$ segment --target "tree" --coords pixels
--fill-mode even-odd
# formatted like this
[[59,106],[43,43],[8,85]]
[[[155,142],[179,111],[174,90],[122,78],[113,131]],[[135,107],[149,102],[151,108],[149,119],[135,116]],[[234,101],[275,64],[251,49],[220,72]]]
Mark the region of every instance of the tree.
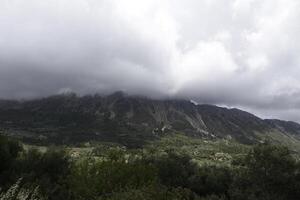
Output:
[[239,163],[236,169],[235,182],[232,187],[232,193],[233,199],[284,199],[295,200],[300,198],[299,193],[300,188],[294,188],[297,183],[296,177],[298,172],[296,160],[292,156],[288,148],[281,146],[266,144],[261,144],[254,147],[244,159]]
[[14,140],[12,140],[2,136],[0,136],[0,186],[2,186],[8,183],[12,183],[16,181],[15,173],[14,170],[13,171],[16,161],[16,160],[19,154],[23,149],[20,143]]

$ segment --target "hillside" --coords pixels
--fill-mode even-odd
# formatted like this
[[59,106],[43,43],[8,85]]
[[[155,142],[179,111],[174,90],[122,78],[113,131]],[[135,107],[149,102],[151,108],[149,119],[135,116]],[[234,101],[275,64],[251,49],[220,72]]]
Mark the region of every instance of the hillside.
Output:
[[281,141],[283,137],[287,143],[297,143],[300,135],[300,125],[294,122],[289,122],[278,120],[264,120],[244,111],[237,109],[231,109],[210,105],[197,105],[187,100],[177,100],[173,99],[163,100],[154,100],[143,97],[129,96],[119,92],[106,96],[94,95],[79,97],[73,94],[58,95],[40,99],[21,101],[16,101],[4,100],[0,101],[0,130],[3,134],[21,138],[25,141],[29,142],[50,143],[67,144],[72,143],[74,144],[91,140],[117,142],[129,146],[139,146],[150,140],[158,138],[169,133],[182,133],[188,136],[211,139],[218,138],[234,139],[241,143],[250,144],[255,143],[267,138]]
[[79,97],[73,94],[55,96],[27,101],[0,101],[0,199],[78,200],[87,199],[112,200],[127,199],[139,199],[152,200],[156,199],[201,200],[238,200],[253,199],[298,200],[300,196],[299,191],[300,181],[299,176],[300,156],[299,123],[271,119],[264,120],[242,110],[224,108],[211,105],[197,105],[186,100],[154,100],[141,97],[129,96],[119,93],[107,96],[98,95]]

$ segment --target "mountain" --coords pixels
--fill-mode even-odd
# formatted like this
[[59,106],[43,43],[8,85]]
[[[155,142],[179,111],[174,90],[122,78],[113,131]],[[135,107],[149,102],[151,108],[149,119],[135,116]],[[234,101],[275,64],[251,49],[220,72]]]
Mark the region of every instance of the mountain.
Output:
[[156,100],[143,97],[129,96],[121,92],[117,92],[107,96],[91,95],[79,97],[75,94],[67,94],[52,96],[45,98],[23,101],[0,100],[0,133],[21,138],[25,141],[30,142],[67,144],[72,143],[78,143],[91,140],[114,142],[118,142],[130,146],[138,146],[149,140],[157,139],[162,135],[173,133],[182,133],[192,137],[211,138],[222,138],[233,139],[243,143],[249,144],[259,142],[267,138],[271,138],[281,140],[285,137],[289,141],[299,141],[300,135],[300,125],[294,122],[289,122],[278,120],[264,120],[250,113],[237,109],[231,109],[210,105],[197,105],[190,101],[186,100],[171,99],[163,100]]

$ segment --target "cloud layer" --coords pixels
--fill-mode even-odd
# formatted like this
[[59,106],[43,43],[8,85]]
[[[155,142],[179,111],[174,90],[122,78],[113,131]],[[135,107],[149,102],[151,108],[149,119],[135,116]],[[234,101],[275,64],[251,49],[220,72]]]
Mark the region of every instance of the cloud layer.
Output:
[[70,90],[83,94],[95,92],[107,93],[122,89],[130,94],[147,95],[153,97],[179,97],[190,98],[198,102],[240,107],[266,117],[278,117],[300,121],[300,22],[300,0],[294,0],[136,0],[26,0],[2,0],[0,4],[0,98],[26,98],[54,94],[66,90]]

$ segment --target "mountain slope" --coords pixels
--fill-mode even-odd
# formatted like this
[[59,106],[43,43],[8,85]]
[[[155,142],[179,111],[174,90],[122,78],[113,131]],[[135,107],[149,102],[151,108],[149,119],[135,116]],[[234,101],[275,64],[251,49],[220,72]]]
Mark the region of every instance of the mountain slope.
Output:
[[170,132],[179,132],[194,137],[217,138],[232,138],[243,143],[252,143],[260,141],[262,136],[275,132],[282,135],[288,135],[294,138],[298,139],[300,132],[300,125],[294,122],[288,122],[277,120],[264,120],[244,111],[236,109],[230,109],[209,105],[198,105],[186,100],[155,100],[142,97],[128,96],[120,92],[105,96],[98,95],[78,97],[74,94],[59,95],[46,98],[27,101],[0,101],[0,131],[5,134],[21,137],[25,140],[32,141],[60,143],[64,144],[81,142],[91,140],[112,141],[134,146],[143,144],[143,142],[157,138],[161,135],[167,134]]

